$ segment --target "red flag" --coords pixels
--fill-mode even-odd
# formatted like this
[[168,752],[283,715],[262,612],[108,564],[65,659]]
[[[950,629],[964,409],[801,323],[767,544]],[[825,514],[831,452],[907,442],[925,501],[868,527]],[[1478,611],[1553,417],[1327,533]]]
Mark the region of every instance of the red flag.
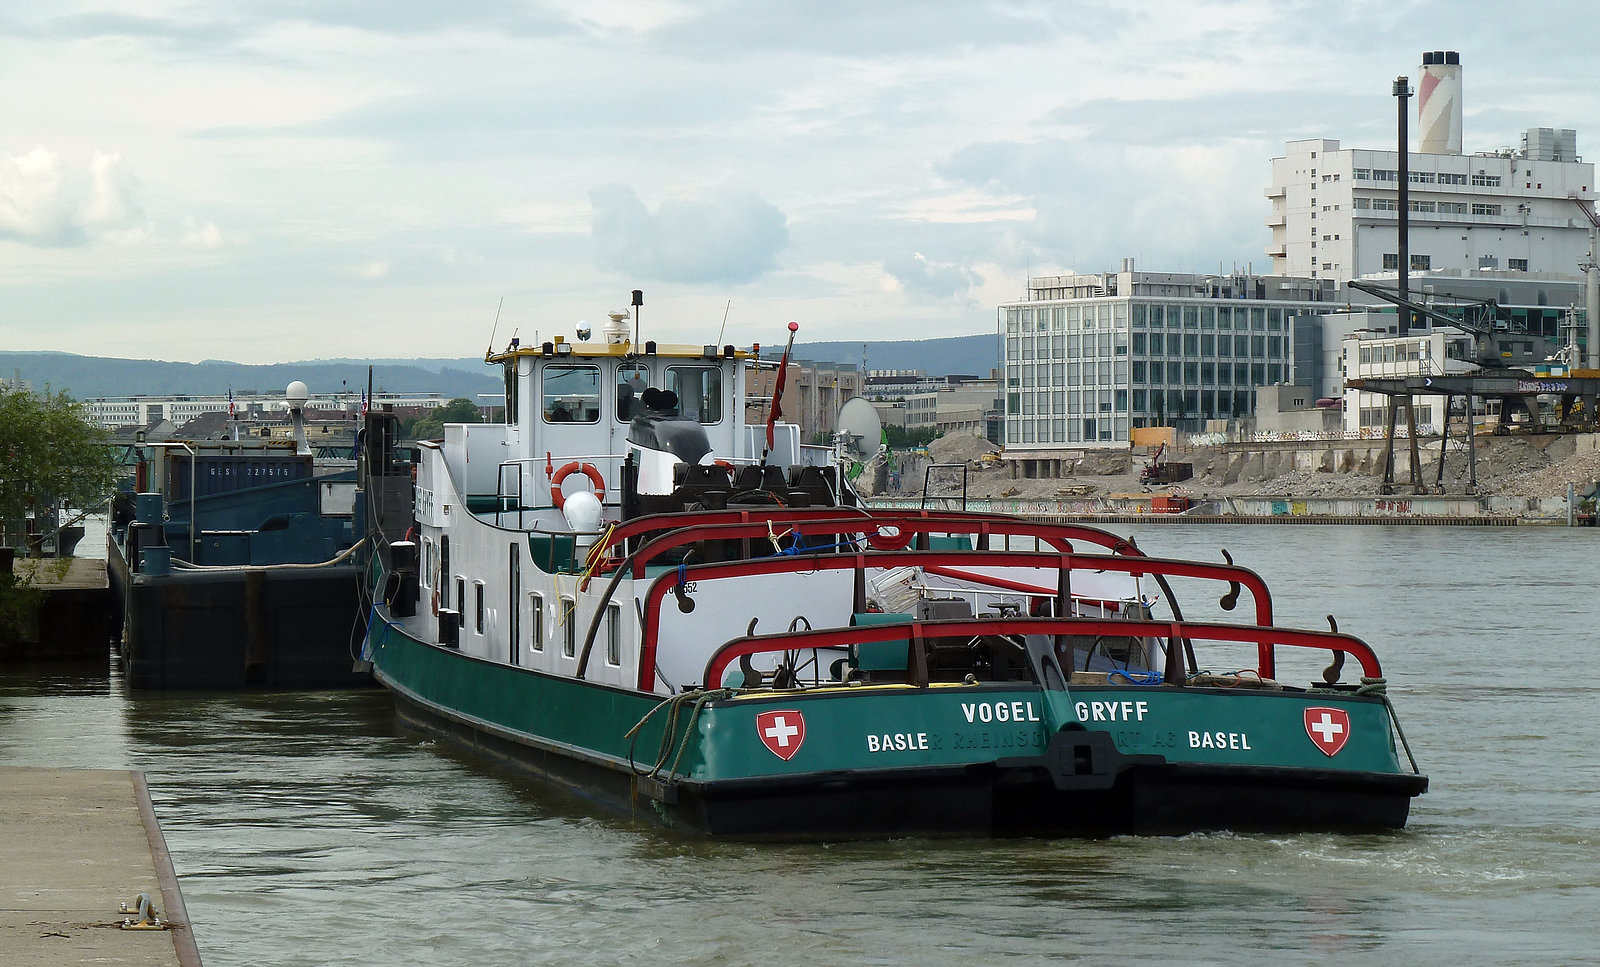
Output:
[[[774,387],[773,397],[769,409],[769,417],[766,428],[766,451],[772,450],[775,445],[775,423],[782,414],[780,403],[786,379],[788,360],[798,326],[797,322],[790,322],[788,326],[789,332],[788,342],[782,356]],[[763,463],[767,456],[763,453]]]

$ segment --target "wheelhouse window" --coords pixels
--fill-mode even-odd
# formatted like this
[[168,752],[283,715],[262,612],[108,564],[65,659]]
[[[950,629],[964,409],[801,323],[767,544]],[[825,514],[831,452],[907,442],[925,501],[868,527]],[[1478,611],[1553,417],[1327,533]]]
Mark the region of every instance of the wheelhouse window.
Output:
[[616,407],[616,419],[620,422],[628,422],[636,412],[642,410],[641,398],[644,391],[650,385],[650,374],[648,368],[642,365],[620,365],[617,370]]
[[672,366],[667,369],[667,389],[675,393],[679,402],[679,411],[685,416],[704,424],[715,424],[723,421],[723,402],[722,373],[720,367],[708,366]]
[[600,368],[592,365],[552,365],[544,366],[542,381],[542,407],[545,421],[549,423],[598,423],[600,410]]
[[515,357],[504,364],[504,386],[505,392],[504,405],[502,410],[504,424],[513,424],[517,423],[518,401],[518,383],[517,374],[518,364]]

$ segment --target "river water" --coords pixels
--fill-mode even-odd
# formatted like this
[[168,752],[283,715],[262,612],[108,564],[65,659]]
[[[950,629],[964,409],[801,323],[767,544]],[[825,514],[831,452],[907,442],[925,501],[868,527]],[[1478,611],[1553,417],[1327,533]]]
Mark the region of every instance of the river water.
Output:
[[[400,730],[382,691],[275,695],[129,695],[114,671],[93,667],[0,670],[0,764],[145,769],[206,965],[762,964],[1395,964],[1565,964],[1594,962],[1600,938],[1600,694],[1593,668],[1595,531],[1569,529],[1155,525],[1134,531],[1149,554],[1216,557],[1222,545],[1273,585],[1280,622],[1322,628],[1328,611],[1378,649],[1400,718],[1432,789],[1415,804],[1408,829],[1389,835],[1208,835],[1080,841],[924,842],[773,846],[705,842],[594,809]],[[1215,613],[1214,599],[1180,587],[1190,618]],[[1295,664],[1280,678],[1305,684],[1325,660]]]

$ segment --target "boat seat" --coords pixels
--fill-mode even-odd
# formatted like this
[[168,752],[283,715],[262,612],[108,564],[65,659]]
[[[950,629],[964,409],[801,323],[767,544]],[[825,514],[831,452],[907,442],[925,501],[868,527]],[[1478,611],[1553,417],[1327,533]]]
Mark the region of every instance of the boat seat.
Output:
[[[929,637],[926,641],[927,658],[930,677],[934,680],[960,681],[967,673],[974,671],[974,651],[972,634],[951,636]],[[917,603],[917,613],[920,620],[931,621],[967,619],[973,617],[972,604],[966,598],[924,598]]]

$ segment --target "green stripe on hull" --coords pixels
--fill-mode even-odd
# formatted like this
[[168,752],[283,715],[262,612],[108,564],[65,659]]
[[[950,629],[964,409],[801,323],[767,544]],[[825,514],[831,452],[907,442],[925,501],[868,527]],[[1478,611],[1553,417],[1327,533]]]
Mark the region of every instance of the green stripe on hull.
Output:
[[[968,686],[949,688],[836,689],[819,692],[750,697],[705,708],[698,722],[705,769],[691,778],[716,779],[848,769],[865,770],[988,762],[995,759],[1041,754],[1050,736],[1040,691],[999,686]],[[1082,686],[1071,689],[1071,706],[1084,729],[1108,732],[1122,755],[1156,754],[1173,763],[1240,765],[1383,773],[1400,772],[1386,710],[1378,699],[1261,691]],[[1303,711],[1314,706],[1344,711],[1349,717],[1347,740],[1335,755],[1326,755],[1310,737]],[[799,746],[786,761],[763,740],[756,716],[774,709],[793,710],[803,718],[803,734],[786,735],[802,723],[785,720],[782,732]]]
[[[921,688],[893,686],[833,687],[802,692],[756,693],[706,704],[695,716],[688,701],[679,709],[675,737],[694,727],[687,749],[670,753],[682,777],[699,782],[845,771],[869,771],[964,765],[1041,754],[1052,732],[1040,690],[1002,684]],[[1234,765],[1392,775],[1401,774],[1387,712],[1381,700],[1355,696],[1227,689],[1075,686],[1064,705],[1077,720],[1068,726],[1106,732],[1123,755],[1154,754],[1169,762],[1193,765]],[[376,615],[369,628],[370,658],[387,683],[432,706],[494,728],[534,747],[558,747],[577,757],[626,770],[630,752],[626,733],[662,702],[658,697],[503,665],[418,641]],[[1307,708],[1323,708],[1349,716],[1337,724],[1344,744],[1328,756],[1313,738]],[[632,751],[642,770],[654,764],[667,714],[662,710],[642,728]]]
[[[516,735],[536,745],[558,745],[577,750],[583,758],[602,759],[619,769],[625,769],[630,751],[626,733],[660,702],[658,698],[482,660],[440,646],[422,643],[375,614],[369,624],[370,658],[387,683],[425,703]],[[639,734],[635,750],[645,769],[653,763],[660,738],[661,721],[653,720]]]

